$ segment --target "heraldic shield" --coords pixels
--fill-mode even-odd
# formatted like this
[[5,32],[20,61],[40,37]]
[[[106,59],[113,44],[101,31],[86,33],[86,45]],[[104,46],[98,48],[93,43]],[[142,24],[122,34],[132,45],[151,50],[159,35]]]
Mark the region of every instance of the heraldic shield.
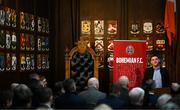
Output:
[[82,39],[78,42],[77,46],[71,49],[70,52],[66,48],[65,63],[65,70],[66,68],[65,77],[67,79],[72,79],[76,82],[77,90],[77,91],[81,91],[85,89],[87,85],[87,82],[89,78],[94,77],[98,78],[98,71],[99,61],[99,57],[92,48],[88,47],[87,45],[87,41]]

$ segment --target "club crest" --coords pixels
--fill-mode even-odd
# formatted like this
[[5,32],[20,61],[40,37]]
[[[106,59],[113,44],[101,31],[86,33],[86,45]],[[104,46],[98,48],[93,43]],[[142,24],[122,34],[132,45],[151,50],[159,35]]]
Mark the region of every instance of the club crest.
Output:
[[143,32],[146,34],[151,34],[153,31],[153,26],[151,22],[145,22],[143,25]]
[[91,22],[86,20],[82,21],[81,22],[81,33],[84,34],[90,34],[91,28],[90,29],[91,25]]
[[130,45],[126,47],[126,52],[129,56],[130,55],[134,54],[134,47],[131,45]]
[[156,33],[161,34],[165,33],[165,31],[163,23],[157,23],[157,25],[155,27]]
[[140,33],[140,32],[138,24],[132,24],[131,27],[130,33],[135,35]]

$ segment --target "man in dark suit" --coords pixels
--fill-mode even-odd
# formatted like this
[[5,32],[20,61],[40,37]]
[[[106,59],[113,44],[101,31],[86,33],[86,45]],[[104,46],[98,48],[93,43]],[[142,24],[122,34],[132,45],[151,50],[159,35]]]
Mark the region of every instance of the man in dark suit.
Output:
[[124,108],[124,104],[125,104],[123,99],[121,98],[120,97],[121,91],[120,93],[120,88],[119,84],[113,84],[111,88],[110,93],[106,98],[98,100],[97,105],[102,104],[106,104],[112,108],[113,109],[120,109]]
[[58,109],[84,109],[86,108],[86,104],[85,100],[76,94],[76,88],[75,81],[72,79],[68,79],[63,82],[63,87],[65,91],[65,93],[60,96],[58,96],[55,100],[55,108]]
[[79,93],[78,95],[83,98],[86,102],[87,104],[87,108],[89,109],[93,109],[95,107],[98,100],[103,99],[106,97],[106,94],[98,90],[99,88],[99,82],[97,78],[93,77],[89,79],[88,82],[88,89]]
[[46,87],[42,88],[40,88],[38,92],[39,92],[38,95],[39,103],[40,103],[38,107],[37,106],[37,110],[53,110],[53,108],[51,106],[53,102],[53,93],[51,89]]
[[150,64],[151,62],[152,67],[146,69],[145,72],[143,81],[142,86],[145,87],[148,82],[152,80],[153,82],[154,80],[154,88],[158,88],[167,87],[169,86],[169,76],[167,70],[164,68],[160,67],[160,60],[157,55],[152,55],[150,59]]

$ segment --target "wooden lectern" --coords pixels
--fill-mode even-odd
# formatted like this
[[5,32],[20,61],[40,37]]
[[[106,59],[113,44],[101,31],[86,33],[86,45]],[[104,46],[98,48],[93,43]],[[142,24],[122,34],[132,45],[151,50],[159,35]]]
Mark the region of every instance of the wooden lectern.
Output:
[[170,92],[171,92],[169,87],[165,87],[167,88],[157,88],[153,89],[154,94],[157,96],[159,96],[165,93],[170,94]]

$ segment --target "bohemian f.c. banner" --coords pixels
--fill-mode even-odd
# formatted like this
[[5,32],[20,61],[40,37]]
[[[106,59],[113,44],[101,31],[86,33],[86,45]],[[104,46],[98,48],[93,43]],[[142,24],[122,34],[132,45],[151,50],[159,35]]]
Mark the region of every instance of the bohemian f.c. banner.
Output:
[[114,65],[113,72],[113,82],[116,82],[120,76],[127,76],[129,80],[129,85],[128,83],[129,89],[130,89],[137,86],[140,86],[144,76],[144,71],[146,67],[146,41],[138,40],[115,40],[114,43],[114,58],[113,67]]

